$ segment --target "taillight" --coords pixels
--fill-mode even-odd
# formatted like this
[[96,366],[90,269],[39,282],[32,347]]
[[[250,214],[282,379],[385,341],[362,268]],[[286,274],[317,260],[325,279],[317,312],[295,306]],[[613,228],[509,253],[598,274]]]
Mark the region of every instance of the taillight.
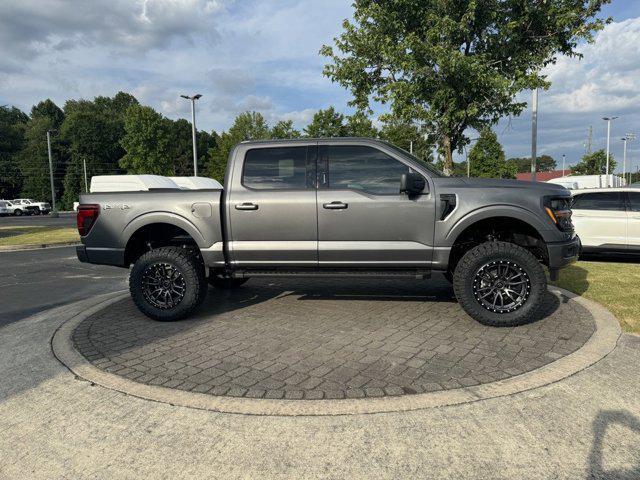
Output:
[[98,217],[100,209],[100,206],[96,204],[82,204],[78,207],[77,216],[77,226],[80,236],[85,236],[88,234],[95,222]]

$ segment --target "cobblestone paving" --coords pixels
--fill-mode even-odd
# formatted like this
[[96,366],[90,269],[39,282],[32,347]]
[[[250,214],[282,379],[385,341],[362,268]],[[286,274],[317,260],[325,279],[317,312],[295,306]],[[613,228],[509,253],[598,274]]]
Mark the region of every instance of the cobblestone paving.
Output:
[[193,318],[175,323],[155,322],[140,314],[128,298],[92,316],[79,325],[73,336],[75,346],[94,366],[141,383],[210,394],[252,398],[329,399],[373,397],[419,393],[475,385],[503,379],[536,369],[580,348],[594,332],[594,323],[589,313],[574,302],[547,293],[543,318],[529,325],[513,328],[484,327],[468,317],[455,302],[451,289],[443,280],[420,281],[406,280],[279,280],[254,279],[235,291],[210,290],[208,300]]

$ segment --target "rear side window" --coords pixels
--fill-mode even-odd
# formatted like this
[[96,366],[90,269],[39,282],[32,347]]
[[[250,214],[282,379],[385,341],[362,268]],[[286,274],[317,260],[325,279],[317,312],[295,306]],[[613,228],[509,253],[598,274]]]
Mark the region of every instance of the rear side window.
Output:
[[596,210],[619,211],[625,211],[624,196],[622,192],[597,192],[595,193],[588,193],[577,195],[573,199],[572,209],[581,210]]
[[628,193],[629,197],[631,210],[636,212],[640,212],[640,192],[630,192]]
[[328,180],[325,185],[332,189],[347,189],[358,190],[373,194],[399,194],[401,175],[409,172],[409,167],[401,162],[381,151],[371,147],[363,146],[333,146],[329,145],[323,152],[322,156],[328,158]]
[[308,146],[300,147],[286,147],[251,149],[247,151],[244,163],[242,179],[242,184],[246,187],[256,189],[303,189],[313,187],[315,178],[315,158],[308,151]]

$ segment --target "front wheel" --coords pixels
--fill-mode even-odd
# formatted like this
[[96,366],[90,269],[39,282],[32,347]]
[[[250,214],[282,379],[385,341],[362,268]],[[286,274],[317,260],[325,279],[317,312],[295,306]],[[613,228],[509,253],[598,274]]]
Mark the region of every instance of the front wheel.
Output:
[[468,251],[457,264],[453,278],[454,292],[462,308],[474,319],[485,325],[510,327],[524,324],[534,320],[542,305],[542,301],[547,288],[546,279],[543,268],[535,256],[525,249],[512,243],[491,241],[479,245]]
[[23,210],[17,209],[15,210],[14,211],[14,216],[22,216],[23,212],[21,211]]
[[190,251],[179,247],[162,247],[150,251],[141,256],[135,263],[131,271],[129,282],[130,290],[133,301],[140,311],[152,319],[160,321],[174,321],[184,318],[193,312],[202,302],[206,295],[206,281],[204,267],[200,259]]

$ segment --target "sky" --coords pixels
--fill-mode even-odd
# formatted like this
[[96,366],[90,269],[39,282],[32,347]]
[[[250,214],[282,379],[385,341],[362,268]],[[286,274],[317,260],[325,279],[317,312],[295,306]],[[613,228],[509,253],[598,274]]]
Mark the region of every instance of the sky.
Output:
[[[197,105],[198,129],[226,131],[238,113],[248,110],[260,111],[271,124],[281,119],[291,119],[299,129],[307,125],[316,110],[333,105],[343,113],[353,113],[347,106],[351,94],[322,75],[325,60],[317,51],[340,33],[342,21],[352,15],[351,1],[345,0],[6,0],[0,1],[0,105],[14,105],[28,112],[34,103],[49,97],[62,107],[66,100],[116,94],[120,90],[132,93],[141,103],[150,105],[171,119],[190,118],[190,105],[179,94],[203,94]],[[629,132],[640,133],[640,48],[640,0],[615,0],[602,11],[602,16],[613,16],[613,22],[597,35],[595,43],[581,45],[582,60],[562,57],[545,71],[553,86],[540,94],[538,125],[538,153],[551,155],[559,162],[565,153],[568,166],[577,162],[584,153],[589,126],[593,125],[593,149],[605,148],[606,126],[602,116],[620,116],[612,123],[611,152],[622,163],[622,137]],[[517,117],[503,119],[495,128],[507,156],[529,156],[531,147],[530,110]],[[629,143],[628,155],[634,171],[640,162],[640,139]],[[523,98],[530,99],[530,92],[523,92]]]

